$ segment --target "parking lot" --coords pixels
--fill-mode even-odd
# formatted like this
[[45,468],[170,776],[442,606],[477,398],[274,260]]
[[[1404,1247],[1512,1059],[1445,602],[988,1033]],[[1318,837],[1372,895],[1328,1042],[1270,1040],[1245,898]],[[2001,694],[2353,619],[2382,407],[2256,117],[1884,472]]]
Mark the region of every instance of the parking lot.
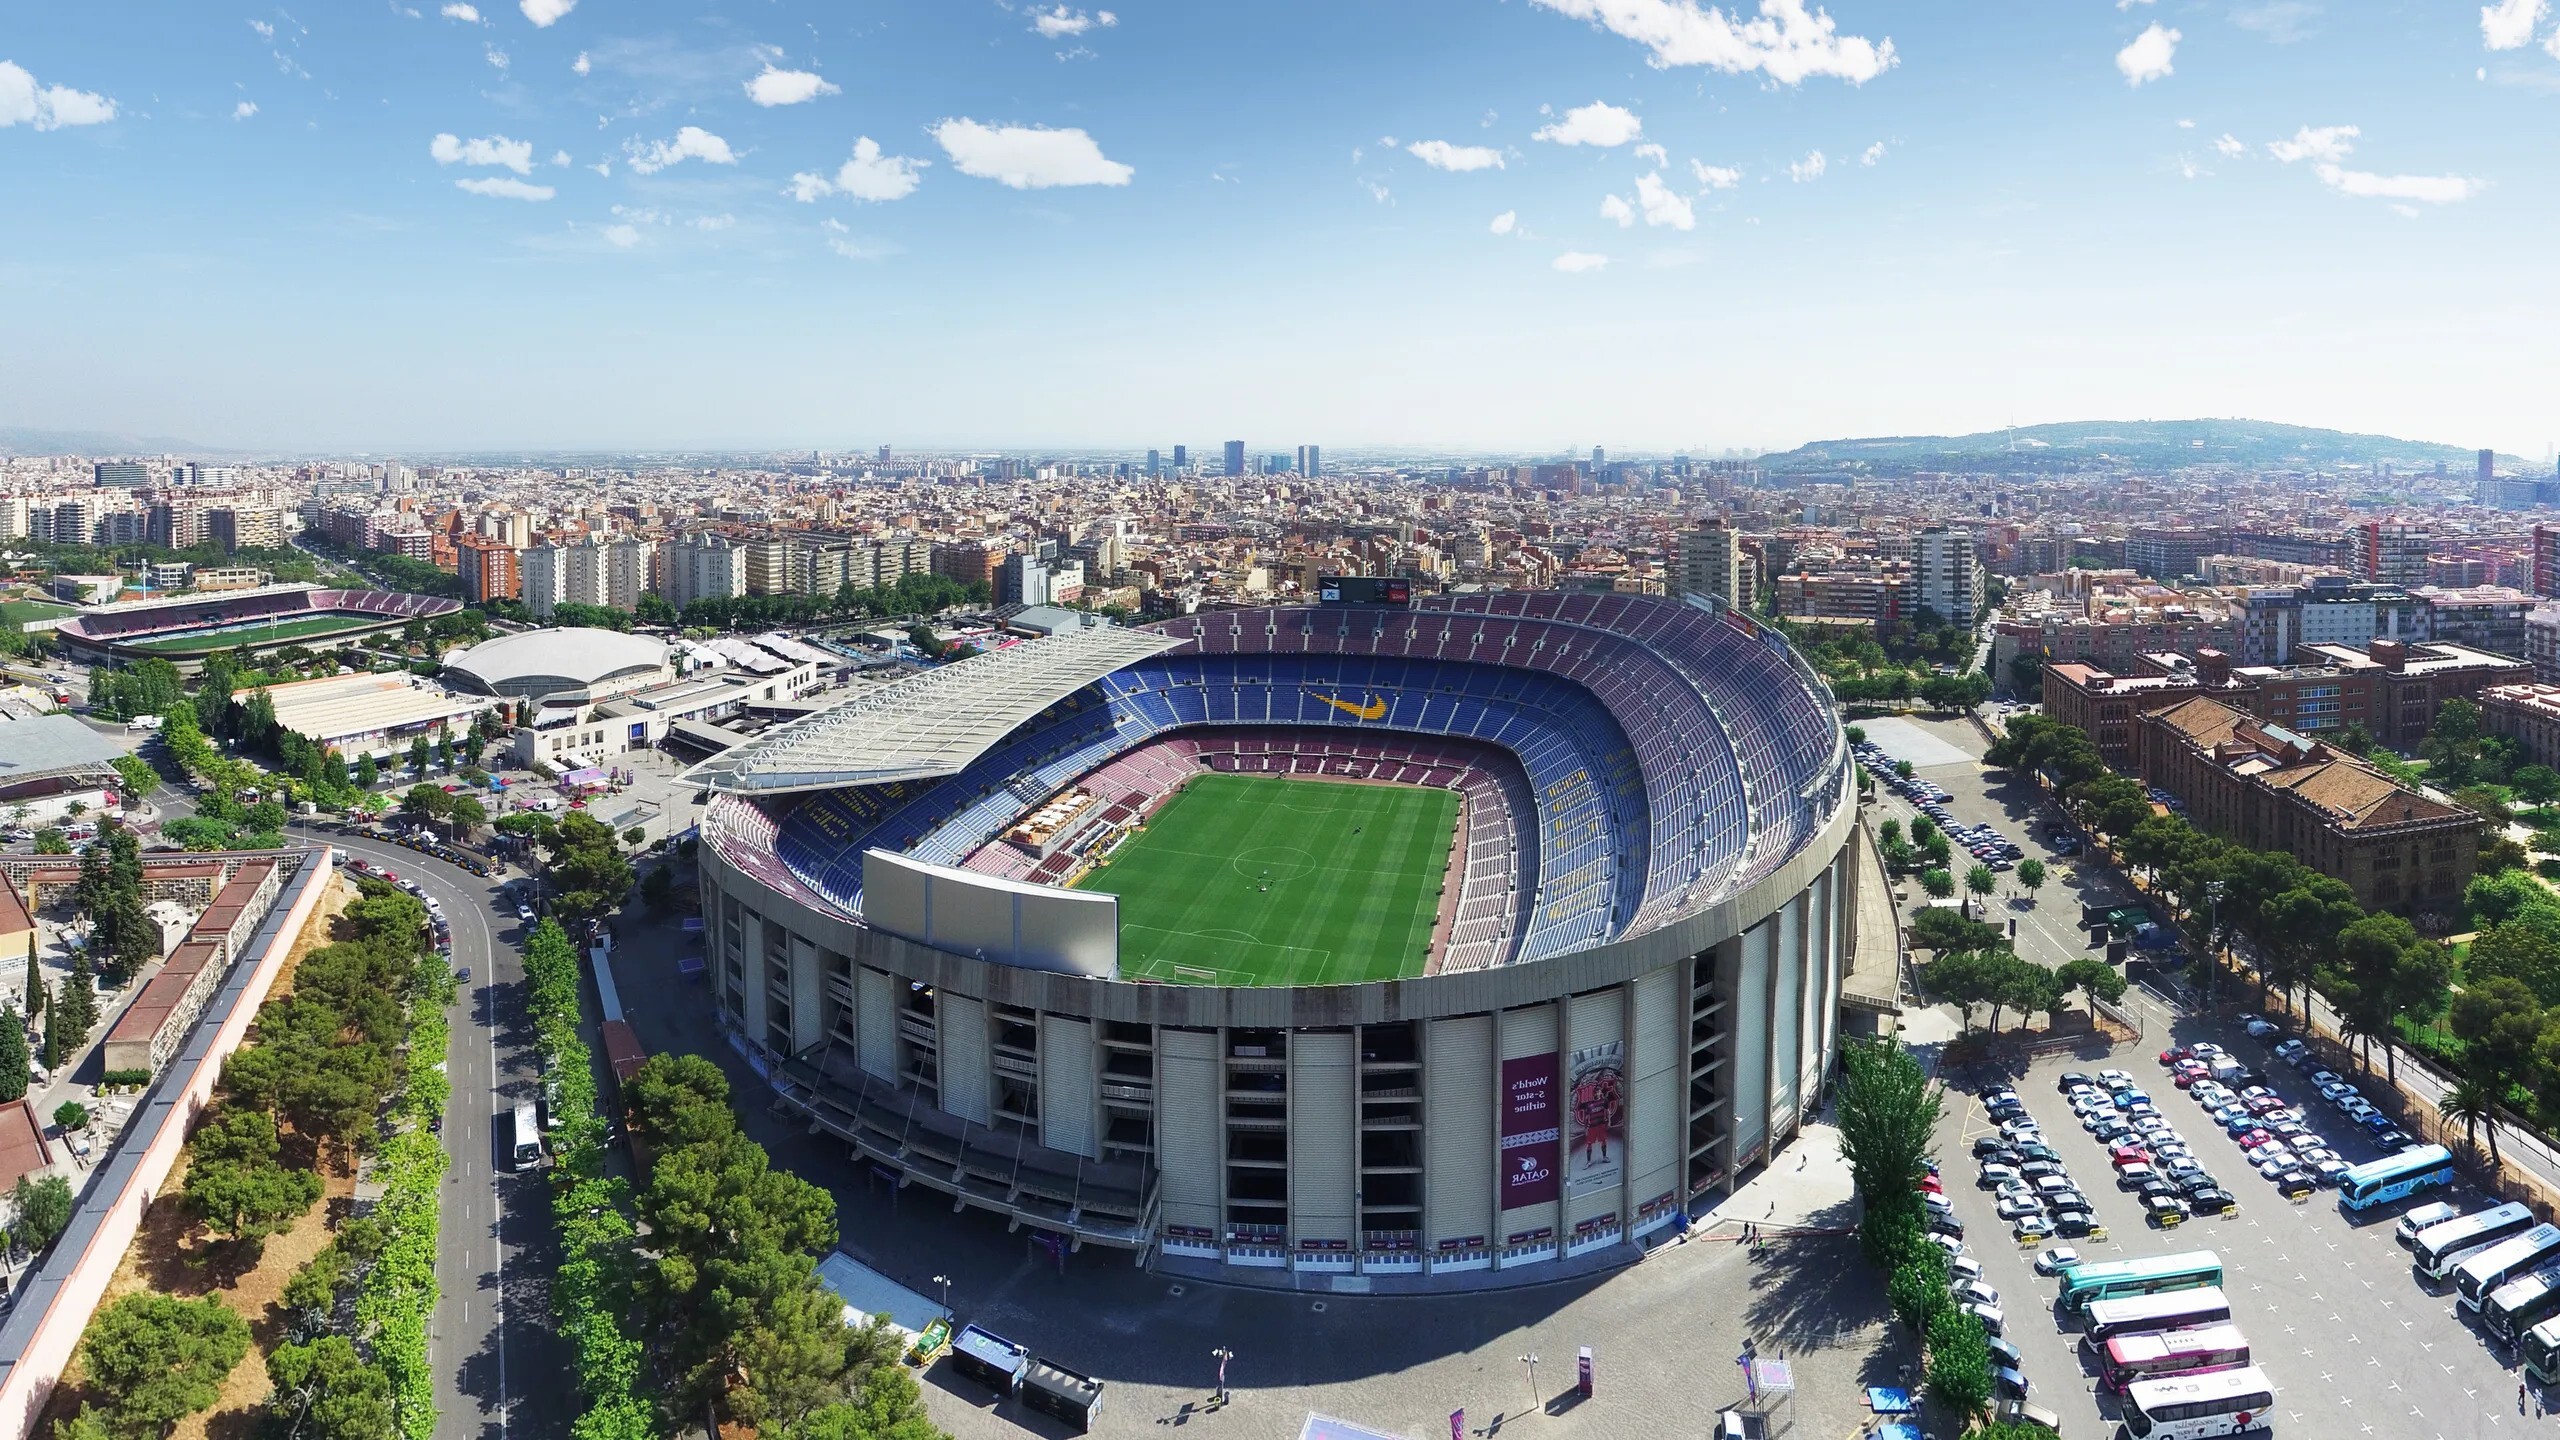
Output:
[[[1979,1098],[1952,1085],[1938,1150],[1946,1195],[1989,1284],[2000,1292],[2007,1339],[2020,1351],[2033,1400],[2062,1413],[2065,1435],[2117,1434],[2115,1400],[2096,1394],[2095,1370],[2053,1308],[2058,1282],[2032,1273],[2033,1260],[2046,1245],[2067,1242],[2092,1261],[2212,1249],[2223,1263],[2234,1319],[2278,1393],[2275,1433],[2290,1436],[2452,1437],[2498,1435],[2560,1424],[2518,1404],[2515,1357],[2460,1318],[2450,1287],[2422,1287],[2393,1231],[2401,1209],[2443,1198],[2473,1210],[2491,1202],[2468,1190],[2430,1195],[2349,1221],[2330,1188],[2290,1201],[2249,1166],[2234,1141],[2154,1058],[2168,1044],[2217,1043],[2247,1065],[2350,1165],[2382,1155],[2360,1126],[2315,1092],[2305,1075],[2272,1057],[2271,1042],[2248,1039],[2235,1025],[2188,1018],[2146,1048],[2047,1056],[2009,1080],[2106,1236],[2018,1243],[1995,1213],[1995,1195],[1976,1186],[1975,1140],[1999,1132]],[[2239,1203],[2225,1218],[2199,1216],[2163,1230],[2146,1223],[2139,1199],[2118,1186],[2109,1151],[2080,1124],[2056,1083],[2065,1072],[2125,1070],[2199,1162]]]

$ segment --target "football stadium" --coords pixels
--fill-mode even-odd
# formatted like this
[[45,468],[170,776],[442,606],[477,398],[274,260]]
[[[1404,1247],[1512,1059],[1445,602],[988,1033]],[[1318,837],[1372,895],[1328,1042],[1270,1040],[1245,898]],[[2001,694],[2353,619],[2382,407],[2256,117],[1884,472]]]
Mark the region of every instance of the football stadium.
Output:
[[461,603],[450,599],[370,590],[328,589],[306,584],[285,584],[232,592],[184,595],[95,607],[62,622],[54,632],[69,653],[94,662],[120,663],[154,657],[169,660],[190,671],[215,652],[246,646],[259,650],[296,642],[313,646],[405,626],[410,620],[458,612]]
[[1415,598],[1344,580],[1339,603],[1207,612],[1135,628],[1093,624],[923,672],[769,731],[690,772],[716,793],[702,823],[706,970],[716,1014],[789,1105],[871,1171],[1056,1238],[1194,1263],[1385,1276],[1508,1270],[1629,1245],[1727,1191],[1798,1130],[1830,1076],[1855,928],[1854,794],[1843,729],[1826,690],[1781,638],[1713,604],[1635,596],[1507,593]]

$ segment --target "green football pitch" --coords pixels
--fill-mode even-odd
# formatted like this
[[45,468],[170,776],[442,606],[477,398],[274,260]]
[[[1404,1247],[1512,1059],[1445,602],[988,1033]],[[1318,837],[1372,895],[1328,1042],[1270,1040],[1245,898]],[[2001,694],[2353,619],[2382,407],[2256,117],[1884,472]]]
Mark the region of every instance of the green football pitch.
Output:
[[1452,849],[1458,800],[1450,791],[1433,788],[1210,774],[1193,779],[1105,864],[1088,872],[1075,887],[1120,896],[1122,975],[1173,983],[1285,986],[1356,983],[1421,975]]
[[230,649],[245,645],[260,649],[298,639],[380,627],[398,623],[396,618],[362,613],[330,612],[271,623],[249,623],[212,631],[192,631],[163,639],[132,642],[128,648],[145,653],[186,655]]

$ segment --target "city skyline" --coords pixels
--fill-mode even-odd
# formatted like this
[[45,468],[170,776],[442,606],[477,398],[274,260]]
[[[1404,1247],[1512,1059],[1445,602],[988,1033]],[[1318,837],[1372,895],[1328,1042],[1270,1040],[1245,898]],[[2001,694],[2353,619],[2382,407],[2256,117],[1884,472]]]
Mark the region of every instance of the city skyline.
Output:
[[25,344],[0,363],[12,426],[167,434],[220,450],[417,452],[837,449],[887,438],[925,449],[1129,448],[1151,430],[1274,437],[1253,447],[1490,452],[1777,450],[1815,439],[2113,417],[2235,415],[2547,455],[2552,366],[2530,361],[2555,285],[2540,252],[2552,163],[2531,138],[2560,81],[2560,30],[2538,0],[2360,17],[2308,3],[2146,3],[1998,17],[1960,7],[1769,3],[1721,13],[1680,0],[1473,0],[1267,12],[983,3],[755,9],[422,1],[321,17],[169,7],[149,26],[105,25],[77,9],[29,14],[0,53],[0,153],[21,203],[0,267]]

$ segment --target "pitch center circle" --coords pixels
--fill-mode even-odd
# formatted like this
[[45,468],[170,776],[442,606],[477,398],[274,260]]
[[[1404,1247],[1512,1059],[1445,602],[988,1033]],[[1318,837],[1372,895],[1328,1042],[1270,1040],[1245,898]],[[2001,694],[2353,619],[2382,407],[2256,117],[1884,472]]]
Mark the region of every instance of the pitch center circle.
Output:
[[1230,868],[1247,880],[1291,880],[1312,874],[1317,868],[1314,858],[1308,851],[1292,846],[1260,846],[1238,852],[1230,861]]

